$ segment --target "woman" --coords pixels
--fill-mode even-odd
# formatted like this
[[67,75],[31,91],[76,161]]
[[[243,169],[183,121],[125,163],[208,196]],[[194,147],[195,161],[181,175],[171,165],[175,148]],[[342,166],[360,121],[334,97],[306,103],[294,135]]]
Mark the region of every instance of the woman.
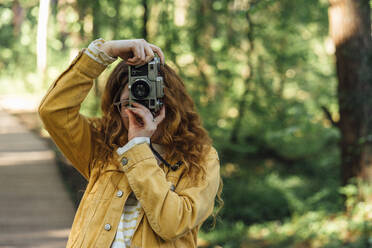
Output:
[[[181,80],[171,68],[164,64],[164,56],[160,48],[143,40],[129,40],[107,41],[98,39],[82,50],[65,72],[63,72],[53,84],[40,104],[39,113],[46,128],[55,142],[77,170],[89,181],[75,217],[66,247],[196,247],[198,230],[207,217],[212,214],[216,195],[220,196],[221,188],[218,156],[210,141],[207,133],[202,127],[198,116]],[[164,80],[164,106],[155,117],[146,107],[139,104],[127,105],[128,92],[128,65],[143,65],[154,58],[154,52],[159,56],[163,64],[160,70]],[[102,100],[102,118],[88,119],[79,113],[80,106],[91,88],[95,78],[118,57],[123,59],[112,72],[106,84]],[[168,164],[177,166],[169,168]]]

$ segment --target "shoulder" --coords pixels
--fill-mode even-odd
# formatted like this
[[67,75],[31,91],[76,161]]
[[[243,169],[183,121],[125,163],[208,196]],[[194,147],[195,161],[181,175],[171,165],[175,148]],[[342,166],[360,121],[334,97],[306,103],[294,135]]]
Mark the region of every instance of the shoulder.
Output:
[[213,180],[219,177],[220,171],[220,163],[219,156],[217,151],[214,146],[210,146],[205,150],[207,150],[206,155],[204,159],[204,167],[206,175],[206,177]]
[[218,151],[214,148],[216,147],[210,146],[209,149],[208,156],[211,156],[217,159],[218,160],[219,160]]
[[210,146],[206,147],[205,146],[206,156],[204,158],[205,162],[207,162],[213,160],[218,161],[219,163],[219,158],[218,151],[214,148],[216,147]]

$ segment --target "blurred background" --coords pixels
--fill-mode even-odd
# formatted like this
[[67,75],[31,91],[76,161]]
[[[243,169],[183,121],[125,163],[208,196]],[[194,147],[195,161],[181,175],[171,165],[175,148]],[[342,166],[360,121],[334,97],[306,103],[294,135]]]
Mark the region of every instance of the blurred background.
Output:
[[[200,234],[200,247],[290,247],[307,248],[372,247],[372,87],[371,0],[164,0],[160,1],[148,0],[137,1],[121,0],[0,0],[0,106],[17,117],[34,132],[48,140],[48,135],[42,128],[36,112],[37,106],[48,87],[69,64],[79,51],[99,36],[106,40],[142,38],[161,47],[165,54],[166,62],[180,74],[193,98],[206,128],[209,132],[219,153],[224,184],[223,197],[225,203],[219,215],[215,229],[211,228],[212,219],[205,223]],[[76,207],[85,183],[71,168],[54,147],[65,184]],[[100,97],[108,74],[115,65],[111,65],[97,81],[82,107],[82,113],[91,116],[100,116]]]

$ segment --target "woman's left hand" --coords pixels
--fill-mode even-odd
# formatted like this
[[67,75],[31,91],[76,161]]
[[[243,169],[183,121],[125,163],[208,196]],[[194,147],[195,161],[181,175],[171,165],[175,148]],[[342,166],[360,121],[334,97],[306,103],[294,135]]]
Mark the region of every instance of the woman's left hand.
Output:
[[[133,102],[133,107],[128,108],[125,110],[128,116],[129,120],[128,137],[128,141],[136,137],[147,137],[151,138],[151,137],[155,132],[159,124],[164,120],[165,116],[165,107],[163,106],[160,111],[159,115],[154,118],[150,110],[141,104]],[[139,122],[138,118],[141,120]]]

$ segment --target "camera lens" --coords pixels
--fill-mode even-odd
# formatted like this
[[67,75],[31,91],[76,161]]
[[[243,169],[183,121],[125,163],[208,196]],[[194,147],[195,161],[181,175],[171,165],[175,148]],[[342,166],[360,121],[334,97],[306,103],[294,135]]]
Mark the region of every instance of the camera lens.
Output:
[[140,99],[142,99],[148,96],[150,92],[150,87],[146,81],[142,80],[136,80],[131,87],[131,91],[134,97]]

